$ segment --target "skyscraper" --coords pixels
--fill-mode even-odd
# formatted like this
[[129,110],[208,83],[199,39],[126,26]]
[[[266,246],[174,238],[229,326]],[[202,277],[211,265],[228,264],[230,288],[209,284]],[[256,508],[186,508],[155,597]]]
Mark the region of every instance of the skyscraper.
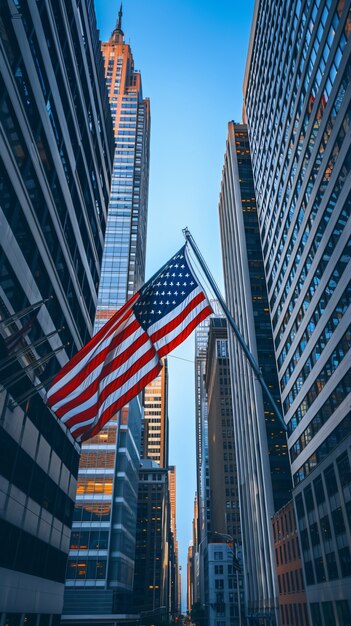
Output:
[[[210,318],[208,317],[198,325],[195,331],[195,418],[197,485],[198,515],[197,517],[198,523],[197,535],[199,544],[206,537],[211,528],[209,501],[209,479],[208,456],[208,416],[207,395],[205,383],[206,365],[208,338]],[[222,315],[221,310],[217,301],[211,300],[211,306],[217,316]],[[199,548],[196,544],[195,549]]]
[[[272,515],[289,500],[291,491],[291,480],[286,437],[247,360],[234,335],[230,333],[230,352],[233,395],[233,410],[237,468],[238,474],[245,582],[245,597],[248,614],[266,613],[267,619],[276,619],[279,624],[277,577],[276,579],[271,520]],[[247,130],[246,126],[230,122],[228,126],[228,136],[222,180],[219,208],[225,288],[227,302],[236,323],[246,343],[262,369],[265,380],[277,402],[279,398],[279,391],[259,233]]]
[[[142,412],[140,398],[135,398],[114,417],[100,433],[83,445],[77,488],[77,495],[65,596],[64,619],[65,623],[73,623],[83,615],[110,615],[116,620],[133,610],[132,593],[134,576],[135,548]],[[111,191],[95,328],[96,332],[144,282],[148,191],[150,118],[148,100],[143,99],[140,73],[134,70],[134,63],[130,45],[125,43],[122,28],[122,9],[120,9],[116,26],[108,42],[101,44],[114,127],[115,145]]]
[[292,0],[288,5],[270,1],[256,4],[244,88],[245,110],[248,124],[265,272],[284,415],[288,428],[288,443],[294,486],[294,497],[312,624],[351,624],[351,550],[350,522],[351,444],[350,296],[351,242],[350,179],[351,27],[350,1],[326,0]]
[[[242,574],[237,576],[234,570],[234,556],[241,552],[241,540],[239,494],[236,460],[236,449],[234,433],[232,396],[231,391],[231,372],[226,319],[222,317],[211,317],[210,322],[207,352],[205,381],[207,394],[208,412],[208,443],[211,529],[205,549],[204,569],[206,610],[209,625],[217,626],[217,620],[224,619],[226,624],[236,626],[238,625],[243,605]],[[215,562],[215,554],[227,562],[219,564]],[[224,544],[219,552],[219,544]]]
[[208,414],[207,397],[205,383],[206,361],[208,336],[210,317],[199,324],[195,331],[195,392],[196,396],[195,400],[196,422],[195,426],[196,430],[196,453],[198,513],[198,531],[199,543],[206,537],[211,528],[209,501],[209,477],[208,454]]
[[155,461],[162,467],[166,468],[168,464],[168,368],[167,359],[163,358],[163,367],[159,374],[144,390],[144,410],[142,440],[142,452],[141,456]]
[[205,380],[208,402],[208,442],[211,528],[213,533],[229,535],[235,545],[241,545],[240,515],[234,432],[233,423],[233,413],[231,389],[231,372],[229,358],[227,323],[224,317],[212,317],[210,321],[206,366],[206,376]]
[[172,560],[170,558],[171,576],[171,613],[175,615],[181,612],[181,592],[180,583],[179,560],[179,556],[176,519],[176,466],[168,466],[169,501],[170,499],[170,529],[172,537],[172,547],[174,555]]
[[143,459],[141,463],[138,502],[138,520],[136,536],[136,559],[134,583],[134,601],[136,609],[140,612],[142,623],[146,626],[150,626],[156,623],[169,623],[170,603],[170,596],[169,541],[170,515],[168,485],[168,470],[159,466],[156,462],[148,459]]
[[46,625],[59,623],[62,608],[65,572],[75,494],[79,449],[65,428],[45,406],[45,389],[54,374],[92,335],[99,280],[113,158],[113,134],[93,5],[92,1],[16,2],[9,0],[1,2],[0,21],[0,142],[1,146],[0,177],[0,317],[1,350],[0,357],[1,392],[0,443],[0,527],[2,542],[0,553],[0,610],[4,623],[14,626],[22,623]]

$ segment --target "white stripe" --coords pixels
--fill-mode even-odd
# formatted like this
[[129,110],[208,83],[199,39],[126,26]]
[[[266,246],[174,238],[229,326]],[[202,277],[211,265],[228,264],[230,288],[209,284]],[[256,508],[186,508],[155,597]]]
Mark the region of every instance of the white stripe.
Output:
[[107,354],[106,359],[101,363],[76,387],[66,396],[52,406],[52,410],[56,411],[63,406],[80,395],[98,378],[103,368],[115,358],[122,355],[128,348],[129,350],[131,344],[145,332],[140,326],[132,335],[128,337],[118,346],[117,346]]
[[118,390],[112,391],[101,406],[97,415],[89,420],[75,424],[69,429],[73,433],[83,426],[92,424],[94,426],[98,422],[102,415],[112,404],[117,402],[122,397],[140,380],[159,363],[158,355],[155,355],[152,359],[132,377]]
[[186,307],[199,293],[203,293],[201,288],[198,287],[192,291],[178,306],[147,329],[149,336],[153,334],[162,327],[166,325],[180,314]]
[[208,303],[205,299],[192,310],[177,327],[172,330],[167,334],[158,340],[154,342],[155,347],[157,351],[174,339],[182,332],[203,309],[207,307]]
[[[65,415],[61,417],[61,421],[64,423],[68,421],[72,417],[92,407],[97,401],[99,396],[109,383],[115,380],[127,372],[152,346],[152,342],[148,339],[137,351],[133,353],[125,363],[118,368],[114,370],[105,377],[100,380],[97,391],[90,398],[68,411]],[[69,396],[67,400],[69,401]]]
[[93,347],[76,365],[73,369],[72,369],[51,387],[47,395],[48,399],[64,386],[82,370],[89,361],[95,357],[106,347],[107,347],[114,337],[121,332],[131,323],[135,320],[135,316],[133,315],[125,320],[121,326],[119,317],[108,332],[108,334],[103,337],[98,344]]

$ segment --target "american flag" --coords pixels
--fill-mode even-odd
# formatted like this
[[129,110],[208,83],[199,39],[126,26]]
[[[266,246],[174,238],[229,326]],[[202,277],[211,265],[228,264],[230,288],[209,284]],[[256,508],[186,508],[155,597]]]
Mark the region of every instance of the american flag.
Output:
[[162,367],[161,359],[184,341],[196,326],[213,311],[191,268],[186,243],[157,274],[140,289],[62,369],[55,378],[48,393],[48,404],[70,430],[74,438],[80,442],[89,439],[101,430],[105,423],[157,376]]

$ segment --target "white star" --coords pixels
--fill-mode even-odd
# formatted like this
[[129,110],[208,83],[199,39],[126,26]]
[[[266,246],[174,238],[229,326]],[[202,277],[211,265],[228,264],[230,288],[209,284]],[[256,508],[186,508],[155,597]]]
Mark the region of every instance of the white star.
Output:
[[189,273],[186,273],[185,276],[188,277],[189,277]]
[[195,284],[194,281],[192,281],[188,284],[193,285]]
[[181,295],[185,295],[185,292],[183,291],[182,290]]
[[172,304],[175,305],[176,303],[176,301],[172,301]]

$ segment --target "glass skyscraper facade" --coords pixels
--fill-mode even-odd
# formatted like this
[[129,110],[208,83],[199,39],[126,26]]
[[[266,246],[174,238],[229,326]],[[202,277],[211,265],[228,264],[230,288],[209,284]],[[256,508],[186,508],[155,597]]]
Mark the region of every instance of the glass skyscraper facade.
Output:
[[79,455],[79,449],[66,429],[46,407],[45,390],[53,376],[92,335],[106,223],[113,154],[113,135],[101,54],[92,1],[21,1],[5,0],[0,3],[0,223],[0,383],[0,528],[2,543],[0,554],[0,623],[12,626],[23,624],[54,625],[59,623],[62,609],[65,573],[74,504]]
[[[135,398],[125,407],[92,439],[83,445],[77,487],[77,495],[67,574],[63,621],[70,624],[89,614],[91,622],[98,620],[97,615],[114,615],[115,621],[128,614],[128,624],[134,621],[132,596],[134,573],[142,409],[139,398]],[[114,127],[115,145],[111,190],[95,327],[96,332],[144,282],[148,191],[150,118],[148,100],[143,99],[140,73],[135,71],[131,47],[125,43],[122,28],[122,9],[120,9],[116,26],[108,42],[102,44],[105,73]]]
[[145,281],[145,266],[148,196],[150,120],[149,99],[143,99],[141,77],[140,73],[134,69],[134,62],[130,45],[125,43],[122,28],[122,13],[120,9],[116,27],[108,42],[102,43],[106,79],[114,127],[115,143],[115,151],[111,191],[108,214],[106,235],[99,292],[98,311],[96,318],[96,331],[112,316],[116,310],[126,302]]
[[[247,359],[231,331],[229,337],[235,441],[243,548],[246,613],[253,618],[258,614],[264,613],[267,619],[279,624],[278,593],[271,522],[272,515],[288,501],[291,495],[291,478],[288,457],[286,436]],[[279,403],[279,390],[261,249],[247,129],[245,125],[230,122],[228,126],[228,137],[219,204],[224,277],[227,302],[237,326],[245,342],[261,368],[266,382],[275,400]]]
[[283,410],[288,430],[288,443],[294,487],[294,497],[311,620],[314,626],[336,623],[342,625],[351,623],[351,474],[350,467],[351,423],[350,419],[351,381],[350,358],[351,184],[350,118],[351,108],[351,4],[349,0],[296,0],[286,3],[256,2],[244,88],[245,112],[248,124],[264,263]]

